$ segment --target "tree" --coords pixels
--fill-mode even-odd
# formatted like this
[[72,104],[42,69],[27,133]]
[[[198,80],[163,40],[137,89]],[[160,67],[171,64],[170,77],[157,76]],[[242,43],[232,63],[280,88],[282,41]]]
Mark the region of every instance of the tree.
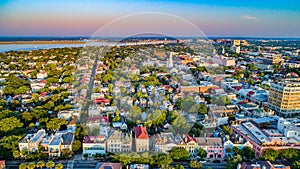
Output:
[[262,158],[265,160],[273,162],[273,160],[274,162],[277,157],[278,159],[279,154],[277,150],[273,149],[268,149],[264,151],[263,154]]
[[149,113],[147,117],[147,122],[151,122],[151,125],[152,123],[155,127],[156,126],[160,125],[164,123],[166,119],[166,113],[159,110],[155,110],[153,113]]
[[44,161],[38,161],[36,166],[40,168],[41,169],[45,166],[45,165]]
[[181,104],[182,106],[182,98],[178,98],[178,99],[175,105],[177,108],[178,109],[180,110],[182,108]]
[[228,146],[227,148],[226,146],[226,150],[225,150],[228,158],[230,154],[231,157],[232,148]]
[[200,108],[199,113],[202,114],[207,114],[207,108],[206,104],[200,104]]
[[27,169],[27,165],[25,163],[21,163],[19,166],[19,169]]
[[157,164],[159,168],[160,168],[164,169],[169,167],[169,166],[173,161],[171,157],[169,156],[171,155],[162,154],[160,154],[154,157],[154,159],[155,164]]
[[169,154],[173,160],[187,160],[190,156],[189,152],[184,148],[180,147],[175,147],[171,149]]
[[236,155],[240,154],[240,150],[241,151],[237,146],[234,146],[232,149],[232,150],[234,153]]
[[63,165],[60,163],[58,163],[55,167],[55,169],[63,169]]
[[72,144],[72,149],[75,153],[76,152],[81,148],[81,142],[78,140],[74,140],[74,142]]
[[23,112],[22,115],[22,119],[24,119],[26,121],[30,121],[34,118],[33,117],[30,112]]
[[189,165],[190,167],[191,168],[202,169],[202,164],[194,160],[192,161],[191,161]]
[[289,160],[295,160],[300,158],[300,150],[297,150],[293,148],[288,148],[290,149],[285,149],[280,152],[281,157],[286,159]]
[[227,163],[227,168],[230,169],[237,168],[237,165],[242,162],[242,159],[240,155],[236,155],[238,156],[234,156],[234,157],[229,159]]
[[184,169],[184,166],[182,165],[177,164],[175,167],[175,169]]
[[241,149],[241,154],[243,158],[248,159],[248,160],[251,159],[255,158],[255,153],[251,147],[247,146],[245,147],[243,147],[242,151]]
[[228,126],[223,126],[222,132],[223,131],[225,135],[231,135],[232,133],[232,129]]
[[7,118],[0,120],[0,131],[5,132],[7,132],[13,130],[17,128],[21,128],[23,125],[22,121],[21,123],[20,120],[14,117],[10,117],[8,118]]
[[36,166],[37,165],[33,162],[30,162],[27,167],[29,169],[34,169]]
[[130,117],[133,119],[139,119],[142,112],[140,108],[137,106],[134,105],[130,107]]
[[200,148],[197,153],[198,157],[199,155],[202,160],[207,157],[207,151],[201,148]]
[[2,138],[1,138],[0,142],[0,146],[6,149],[14,150],[15,149],[18,147],[18,142],[22,137],[23,136],[11,135],[9,136],[5,136]]
[[16,159],[20,157],[20,152],[18,150],[14,150],[13,153],[13,157]]
[[227,96],[221,96],[217,97],[213,97],[212,99],[212,103],[222,106],[223,105],[228,105],[232,102],[231,101]]
[[47,125],[47,129],[55,132],[59,129],[61,125],[66,124],[66,120],[61,118],[53,118],[45,125]]
[[298,161],[294,161],[293,163],[292,161],[291,168],[294,169],[300,169],[300,162]]
[[193,97],[192,96],[188,96],[188,97],[182,99],[182,102],[181,107],[183,111],[188,111],[195,103],[195,101]]
[[52,169],[55,165],[55,163],[51,160],[47,162],[46,167],[50,169]]

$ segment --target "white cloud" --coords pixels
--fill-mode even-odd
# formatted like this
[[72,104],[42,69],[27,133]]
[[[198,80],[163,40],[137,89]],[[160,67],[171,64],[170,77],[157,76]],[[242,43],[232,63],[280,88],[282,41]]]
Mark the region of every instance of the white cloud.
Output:
[[260,19],[254,16],[246,15],[245,15],[241,17],[242,19],[249,20],[258,20]]

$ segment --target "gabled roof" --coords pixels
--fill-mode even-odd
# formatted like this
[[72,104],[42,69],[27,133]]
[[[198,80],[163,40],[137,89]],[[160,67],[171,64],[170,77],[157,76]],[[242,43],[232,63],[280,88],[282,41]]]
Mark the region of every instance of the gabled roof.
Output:
[[187,134],[185,136],[185,142],[188,143],[192,141],[196,142],[196,139],[192,137]]
[[149,138],[146,128],[143,126],[137,126],[139,127],[134,127],[135,134],[135,138],[138,139],[149,139]]

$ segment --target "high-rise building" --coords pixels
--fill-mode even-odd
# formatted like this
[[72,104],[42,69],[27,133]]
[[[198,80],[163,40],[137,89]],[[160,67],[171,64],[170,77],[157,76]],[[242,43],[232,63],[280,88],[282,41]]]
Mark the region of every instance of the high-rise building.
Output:
[[286,117],[290,117],[298,115],[300,115],[300,78],[296,78],[298,79],[286,79],[282,81],[278,82],[275,82],[271,83],[269,94],[269,98],[268,101],[269,107],[277,112],[282,116]]
[[170,52],[169,55],[169,57],[167,65],[168,68],[173,68],[173,52]]
[[240,40],[234,40],[233,42],[233,46],[240,46],[241,42],[240,44]]
[[230,48],[233,52],[237,53],[240,53],[240,46],[236,46],[234,45]]

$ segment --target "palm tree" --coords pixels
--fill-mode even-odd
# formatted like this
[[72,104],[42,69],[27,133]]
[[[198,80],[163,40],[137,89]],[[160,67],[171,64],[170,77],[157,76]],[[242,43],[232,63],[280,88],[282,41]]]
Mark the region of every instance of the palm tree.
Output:
[[27,167],[28,166],[24,163],[22,163],[19,165],[19,169],[26,169]]
[[55,163],[51,160],[47,162],[46,167],[52,169],[55,165]]
[[44,161],[38,161],[37,166],[38,167],[42,169],[45,165]]
[[63,165],[60,163],[56,165],[55,168],[56,169],[63,169]]
[[36,166],[37,165],[33,162],[30,162],[27,167],[29,169],[34,169]]

